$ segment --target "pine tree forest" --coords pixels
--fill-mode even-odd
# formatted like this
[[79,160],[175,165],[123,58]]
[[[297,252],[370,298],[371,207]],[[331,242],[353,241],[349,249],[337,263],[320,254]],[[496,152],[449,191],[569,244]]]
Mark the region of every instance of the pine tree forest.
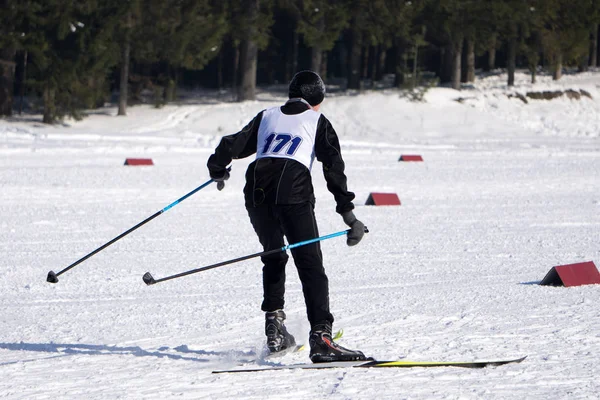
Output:
[[477,73],[500,70],[506,73],[508,86],[514,85],[515,69],[530,70],[532,82],[540,72],[559,80],[563,71],[582,72],[598,66],[600,0],[177,0],[0,0],[0,116],[28,112],[42,114],[44,123],[53,123],[66,116],[82,119],[87,111],[109,104],[118,105],[118,115],[127,115],[127,107],[149,101],[158,106],[177,100],[179,90],[218,89],[230,94],[228,101],[255,100],[257,87],[287,84],[295,72],[306,68],[319,72],[326,82],[343,90],[360,90],[374,88],[381,82],[407,90],[420,85],[446,85],[457,89],[474,80]]

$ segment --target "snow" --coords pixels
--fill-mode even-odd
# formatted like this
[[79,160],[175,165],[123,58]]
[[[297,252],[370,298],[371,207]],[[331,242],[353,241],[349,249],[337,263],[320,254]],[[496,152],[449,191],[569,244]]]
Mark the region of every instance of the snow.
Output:
[[[429,89],[424,103],[411,103],[394,90],[330,94],[321,108],[339,133],[350,187],[356,194],[356,214],[371,230],[357,247],[347,247],[342,237],[322,242],[336,329],[344,328],[341,344],[380,359],[403,359],[419,361],[465,361],[527,357],[523,363],[483,369],[450,368],[297,370],[215,375],[210,371],[238,366],[308,362],[308,350],[266,362],[260,355],[264,344],[260,260],[253,259],[150,286],[140,279],[147,270],[158,278],[261,251],[244,209],[242,196],[245,168],[252,159],[236,160],[226,188],[220,193],[212,184],[58,278],[57,285],[45,282],[49,270],[59,271],[207,181],[206,161],[222,135],[236,132],[261,109],[284,101],[283,92],[262,91],[257,101],[240,103],[221,102],[214,96],[197,96],[159,110],[146,106],[131,107],[127,118],[116,117],[116,108],[108,107],[81,121],[45,126],[31,116],[0,121],[0,322],[0,397],[14,399],[161,399],[165,398],[328,399],[470,398],[589,399],[598,397],[600,368],[600,286],[554,287],[537,285],[553,266],[593,260],[600,267],[600,72],[564,76],[558,83],[543,75],[532,86],[527,75],[519,72],[515,88],[506,88],[504,73],[488,76],[459,92],[445,88]],[[299,342],[307,342],[308,330],[300,283],[290,260],[286,298],[287,325]],[[317,199],[316,211],[322,236],[345,229],[316,162],[313,175]],[[560,89],[588,90],[593,99],[522,102],[507,94]],[[403,203],[398,207],[363,206],[369,192],[396,192]],[[154,167],[127,167],[122,164],[127,157],[153,158]],[[398,162],[400,154],[421,154],[424,163]]]

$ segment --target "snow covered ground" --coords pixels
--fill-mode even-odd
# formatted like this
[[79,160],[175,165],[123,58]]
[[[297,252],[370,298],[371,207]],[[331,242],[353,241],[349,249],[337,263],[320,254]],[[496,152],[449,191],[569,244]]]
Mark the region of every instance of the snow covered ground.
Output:
[[[336,329],[345,329],[340,343],[379,359],[470,361],[528,356],[523,363],[477,370],[454,368],[295,370],[240,374],[210,374],[214,370],[242,365],[308,362],[307,350],[271,362],[261,359],[264,317],[261,311],[261,266],[258,258],[147,287],[140,278],[148,270],[157,278],[261,251],[245,212],[241,193],[248,159],[234,161],[231,179],[222,193],[209,186],[60,277],[58,284],[45,283],[48,270],[59,271],[208,180],[205,162],[222,135],[236,132],[260,110],[284,100],[276,93],[261,93],[257,102],[225,103],[201,96],[158,110],[144,106],[130,108],[128,118],[117,118],[115,108],[107,108],[82,121],[48,127],[30,118],[0,120],[0,399],[163,399],[167,398],[378,399],[468,398],[473,399],[597,399],[600,392],[600,285],[558,289],[537,284],[553,266],[592,260],[600,267],[600,72],[591,72],[552,82],[545,76],[533,87],[525,74],[519,74],[516,88],[506,89],[504,75],[487,77],[461,92],[440,88],[429,90],[426,103],[410,103],[393,90],[329,96],[321,109],[338,129],[351,190],[356,191],[356,215],[371,229],[359,246],[349,248],[342,237],[322,242]],[[287,303],[288,325],[298,341],[305,342],[309,331],[299,281],[291,261],[288,267]],[[322,235],[345,229],[322,177],[319,164],[315,164],[316,211]],[[556,89],[585,89],[594,99],[522,102],[506,94]],[[400,207],[363,206],[370,192],[396,192],[403,203]],[[123,167],[126,157],[153,158],[153,167]],[[421,154],[424,163],[398,163],[400,154]]]

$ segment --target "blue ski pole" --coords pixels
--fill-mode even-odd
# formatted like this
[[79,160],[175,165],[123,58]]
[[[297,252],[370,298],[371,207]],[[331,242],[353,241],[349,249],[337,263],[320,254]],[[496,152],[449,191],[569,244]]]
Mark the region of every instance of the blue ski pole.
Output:
[[[215,181],[211,179],[190,192],[168,205],[162,209],[123,233],[101,246],[85,256],[76,261],[57,273],[49,271],[47,278],[47,282],[54,283],[58,283],[58,276],[71,269],[114,243],[160,215],[164,213],[173,207],[207,186]],[[228,171],[231,169],[229,166]]]
[[[284,246],[283,247],[267,251],[260,252],[230,260],[195,269],[158,279],[154,279],[150,272],[146,272],[143,276],[143,280],[147,285],[151,285],[165,281],[204,271],[215,268],[261,256],[264,256],[284,251],[309,244],[328,239],[348,234],[350,229],[319,237]],[[365,225],[364,231],[365,233],[369,232]]]

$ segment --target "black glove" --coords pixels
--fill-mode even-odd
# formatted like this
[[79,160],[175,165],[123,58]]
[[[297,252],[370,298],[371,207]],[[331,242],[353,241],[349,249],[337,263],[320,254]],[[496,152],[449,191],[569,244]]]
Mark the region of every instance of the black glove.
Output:
[[229,171],[224,169],[224,173],[222,175],[218,175],[211,173],[213,172],[210,173],[211,179],[217,182],[217,188],[220,192],[225,186],[225,181],[229,179],[230,175]]
[[347,235],[347,246],[353,246],[359,243],[364,235],[365,231],[365,227],[363,223],[357,219],[352,211],[348,211],[341,214],[344,221],[347,225],[351,228]]

